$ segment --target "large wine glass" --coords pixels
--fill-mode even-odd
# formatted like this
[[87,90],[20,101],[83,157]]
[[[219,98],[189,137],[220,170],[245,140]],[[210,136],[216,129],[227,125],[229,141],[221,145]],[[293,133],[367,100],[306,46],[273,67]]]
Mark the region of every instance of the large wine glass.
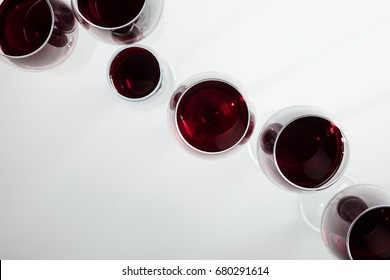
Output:
[[247,142],[249,138],[252,134],[255,122],[255,117],[248,98],[243,94],[242,87],[238,86],[238,82],[233,78],[225,74],[212,72],[196,74],[189,78],[178,87],[172,96],[169,109],[169,117],[172,130],[177,140],[188,150],[195,154],[207,156],[212,155],[221,155],[226,153]]
[[81,25],[97,38],[108,43],[119,44],[129,44],[137,42],[150,34],[155,28],[161,17],[164,4],[164,0],[134,0],[130,1],[126,0],[72,0],[71,4],[73,11]]
[[270,117],[261,130],[258,141],[259,149],[258,157],[261,165],[266,174],[278,185],[291,189],[295,189],[307,191],[314,191],[324,189],[330,186],[336,182],[344,172],[348,159],[348,144],[345,136],[339,126],[322,110],[314,107],[306,106],[292,106],[279,111]]
[[370,260],[390,260],[390,188],[372,185],[362,184],[348,187],[336,194],[327,206],[323,214],[321,229],[324,242],[329,250],[336,258],[341,259]]
[[76,21],[70,8],[67,4],[60,0],[0,0],[0,55],[9,62],[20,67],[33,70],[50,68],[56,66],[65,60],[69,56],[73,49],[77,39],[78,31]]
[[[328,113],[319,108],[308,106],[291,106],[278,111],[267,120],[260,131],[256,144],[257,155],[258,161],[264,172],[276,185],[289,190],[300,191],[301,195],[300,207],[304,218],[311,227],[319,231],[323,202],[330,193],[323,191],[339,181],[338,189],[350,184],[351,180],[344,178],[340,180],[346,168],[349,157],[349,146],[343,131]],[[316,193],[316,195],[308,195],[308,193]],[[320,195],[317,191],[322,191]]]

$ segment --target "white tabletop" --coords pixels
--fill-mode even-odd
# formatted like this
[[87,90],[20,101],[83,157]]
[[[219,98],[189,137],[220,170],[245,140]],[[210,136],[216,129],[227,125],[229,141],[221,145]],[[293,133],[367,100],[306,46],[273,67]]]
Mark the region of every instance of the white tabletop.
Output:
[[[167,63],[174,74],[171,84],[159,99],[143,106],[126,101],[111,92],[106,76],[107,64],[111,56],[120,46],[104,44],[80,28],[79,40],[73,53],[65,63],[54,69],[42,72],[26,72],[4,63],[0,63],[0,259],[332,259],[319,234],[304,222],[299,209],[300,194],[281,189],[269,181],[251,155],[253,144],[262,123],[270,113],[290,105],[313,105],[323,108],[342,124],[351,146],[350,160],[346,173],[358,183],[369,183],[390,186],[389,165],[390,149],[387,122],[390,118],[390,0],[333,0],[323,1],[301,0],[244,0],[240,1],[212,0],[185,1],[166,0],[163,19],[153,34],[141,42],[156,51]],[[188,77],[204,71],[223,71],[239,80],[251,97],[256,110],[257,124],[254,136],[247,145],[227,157],[211,160],[197,157],[183,149],[170,132],[167,114],[168,100],[174,88]]]

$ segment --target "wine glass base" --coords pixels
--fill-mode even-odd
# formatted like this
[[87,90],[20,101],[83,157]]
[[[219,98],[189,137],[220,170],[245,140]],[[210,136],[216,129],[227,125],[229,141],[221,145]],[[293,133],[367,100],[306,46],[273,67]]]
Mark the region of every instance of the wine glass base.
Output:
[[327,205],[335,194],[339,193],[343,189],[355,184],[354,180],[347,176],[342,176],[334,185],[326,189],[321,190],[313,193],[302,194],[300,198],[299,205],[300,211],[303,218],[309,227],[315,231],[320,232],[322,216]]

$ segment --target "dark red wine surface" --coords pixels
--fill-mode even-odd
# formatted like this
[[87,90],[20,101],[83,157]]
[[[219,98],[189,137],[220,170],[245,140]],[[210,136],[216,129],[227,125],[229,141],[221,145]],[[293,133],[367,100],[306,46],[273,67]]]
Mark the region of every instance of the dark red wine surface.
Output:
[[77,2],[78,8],[80,12],[87,20],[96,25],[102,27],[109,27],[113,28],[122,26],[133,21],[137,17],[141,11],[145,3],[145,0],[78,0]]
[[135,99],[143,98],[151,94],[159,85],[161,75],[161,71],[159,63],[155,56],[149,51],[143,48],[137,47],[132,47],[123,50],[117,55],[116,55],[111,64],[109,72],[110,78],[118,93],[125,97]]
[[237,144],[244,136],[249,124],[249,111],[245,100],[238,90],[234,87],[226,82],[215,80],[211,80],[198,83],[188,89],[181,98],[177,106],[176,118],[179,131],[187,143],[200,151],[214,153],[221,152],[231,148]]
[[288,180],[294,184],[304,188],[318,188],[328,181],[336,172],[342,163],[344,147],[341,131],[331,122],[323,118],[315,116],[309,116],[297,119],[290,123],[282,130],[276,143],[275,154],[276,162],[281,172]]
[[43,0],[4,0],[0,7],[0,46],[4,54],[11,56],[23,56],[32,53],[41,47],[48,38],[52,26],[52,16],[49,5]]
[[374,208],[361,215],[352,227],[350,234],[349,247],[352,258],[358,260],[390,260],[390,206],[384,207]]

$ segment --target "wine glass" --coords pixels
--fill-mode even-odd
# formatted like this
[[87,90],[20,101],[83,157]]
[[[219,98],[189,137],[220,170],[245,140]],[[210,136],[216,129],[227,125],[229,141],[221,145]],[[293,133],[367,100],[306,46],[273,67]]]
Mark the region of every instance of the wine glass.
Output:
[[326,246],[335,257],[339,259],[372,260],[390,260],[390,189],[374,185],[362,184],[348,187],[336,194],[327,206],[323,214],[321,228],[323,240]]
[[108,43],[119,44],[129,44],[134,43],[148,36],[155,28],[161,17],[164,4],[164,0],[134,0],[130,1],[122,0],[72,0],[71,4],[74,14],[81,25],[93,34],[97,38]]
[[113,91],[121,97],[129,101],[142,101],[153,97],[157,97],[163,90],[168,81],[169,77],[167,77],[169,72],[167,66],[152,49],[142,45],[136,44],[126,47],[124,47],[115,52],[110,60],[108,68],[108,73],[109,83]]
[[225,74],[213,72],[199,73],[189,78],[180,85],[172,95],[169,108],[169,114],[170,126],[176,139],[181,143],[183,147],[197,155],[207,156],[212,155],[222,155],[247,142],[252,134],[255,122],[255,117],[248,98],[244,95],[240,86],[237,86],[238,82],[234,79]]
[[[352,180],[347,177],[340,180],[346,168],[349,157],[349,146],[346,138],[340,126],[325,112],[318,108],[310,106],[291,106],[274,113],[266,122],[260,131],[256,144],[258,162],[267,176],[277,185],[288,190],[299,191],[303,194],[312,193],[317,193],[316,195],[301,195],[300,208],[306,222],[314,229],[319,231],[323,202],[330,193],[323,191],[337,182],[341,183],[336,187],[341,188],[351,184]],[[321,194],[315,191],[322,190]]]
[[69,6],[61,0],[21,0],[17,1],[9,0],[0,0],[0,55],[9,62],[22,68],[35,70],[39,70],[50,68],[58,65],[64,61],[71,53],[77,40],[78,30],[75,18]]
[[339,126],[323,111],[317,108],[308,106],[292,106],[279,111],[270,117],[261,130],[258,141],[258,155],[260,163],[266,173],[276,184],[290,189],[308,191],[316,191],[324,189],[335,183],[343,173],[348,161],[348,152],[349,148],[345,136]]

